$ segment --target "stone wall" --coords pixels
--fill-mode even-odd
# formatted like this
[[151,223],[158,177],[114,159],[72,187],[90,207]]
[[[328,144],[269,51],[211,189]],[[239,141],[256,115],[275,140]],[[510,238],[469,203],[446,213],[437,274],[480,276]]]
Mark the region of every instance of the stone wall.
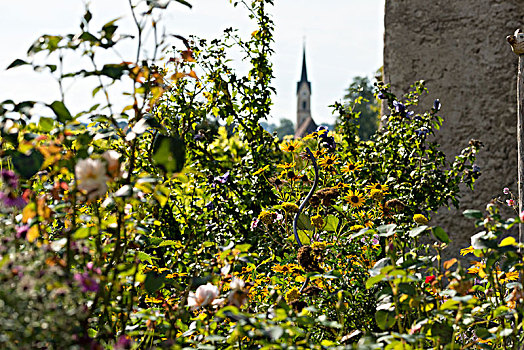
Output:
[[450,160],[473,138],[481,140],[485,146],[479,155],[477,163],[481,168],[482,176],[477,181],[474,193],[466,189],[459,210],[442,209],[438,215],[433,217],[432,223],[442,226],[448,231],[453,242],[451,251],[457,253],[459,248],[469,246],[470,236],[476,232],[472,222],[461,215],[463,209],[474,208],[483,210],[492,197],[502,196],[502,187],[508,186],[516,193],[517,172],[516,151],[516,80],[517,60],[505,38],[524,23],[524,0],[495,1],[491,0],[386,0],[384,51],[384,78],[397,94],[405,92],[415,80],[425,79],[430,96],[421,102],[429,109],[434,98],[439,98],[442,104],[441,115],[445,120],[437,139]]

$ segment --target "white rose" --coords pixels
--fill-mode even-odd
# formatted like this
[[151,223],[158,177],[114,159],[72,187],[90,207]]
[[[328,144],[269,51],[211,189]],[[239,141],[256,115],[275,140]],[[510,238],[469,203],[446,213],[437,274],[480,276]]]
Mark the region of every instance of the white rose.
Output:
[[219,294],[218,288],[210,283],[205,284],[207,285],[202,285],[198,287],[195,293],[189,291],[188,300],[188,305],[192,309],[196,309],[202,306],[207,305],[211,303],[216,299]]
[[88,199],[91,200],[101,197],[107,192],[108,188],[107,183],[109,179],[106,173],[106,165],[99,159],[93,159],[89,158],[79,160],[75,168],[75,172],[78,185],[78,189],[86,194]]

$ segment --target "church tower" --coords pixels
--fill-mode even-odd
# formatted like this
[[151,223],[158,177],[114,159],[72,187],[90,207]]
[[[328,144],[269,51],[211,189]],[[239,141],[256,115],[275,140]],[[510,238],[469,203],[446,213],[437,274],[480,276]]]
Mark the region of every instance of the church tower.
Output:
[[306,59],[305,52],[305,46],[303,52],[303,56],[301,78],[297,85],[297,116],[295,133],[295,137],[302,137],[316,130],[317,126],[313,120],[311,114],[311,84],[308,80],[307,75]]

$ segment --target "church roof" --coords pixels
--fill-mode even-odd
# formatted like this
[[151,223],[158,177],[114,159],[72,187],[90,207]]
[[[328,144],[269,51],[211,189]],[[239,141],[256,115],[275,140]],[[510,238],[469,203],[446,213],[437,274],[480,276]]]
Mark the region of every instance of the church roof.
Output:
[[311,84],[308,80],[307,77],[306,58],[305,51],[305,47],[304,45],[303,52],[303,60],[302,67],[301,78],[299,82],[297,84],[297,94],[299,90],[302,83],[306,83],[308,86],[310,92],[311,94]]
[[311,118],[313,117],[308,117],[301,125],[297,126],[294,137],[297,138],[301,138],[317,130],[317,125],[313,119]]

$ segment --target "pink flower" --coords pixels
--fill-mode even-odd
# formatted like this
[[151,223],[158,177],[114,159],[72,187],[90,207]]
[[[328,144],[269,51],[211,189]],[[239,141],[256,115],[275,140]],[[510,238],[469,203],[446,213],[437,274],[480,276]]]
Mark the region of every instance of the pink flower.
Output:
[[207,285],[202,285],[197,288],[196,292],[189,292],[188,299],[188,306],[193,310],[209,304],[211,303],[215,304],[223,300],[214,300],[218,297],[219,293],[218,288],[210,283],[205,284]]
[[524,211],[521,212],[519,217],[522,222],[524,222]]
[[92,277],[90,276],[88,272],[83,272],[85,273],[77,273],[74,275],[74,279],[79,283],[82,291],[85,292],[97,292],[99,287],[99,285],[96,280]]
[[503,190],[503,193],[507,195],[507,193],[508,195],[510,191],[509,188],[505,187]]
[[511,206],[515,206],[515,200],[511,199],[507,199],[509,200],[506,200],[507,205],[513,207]]

